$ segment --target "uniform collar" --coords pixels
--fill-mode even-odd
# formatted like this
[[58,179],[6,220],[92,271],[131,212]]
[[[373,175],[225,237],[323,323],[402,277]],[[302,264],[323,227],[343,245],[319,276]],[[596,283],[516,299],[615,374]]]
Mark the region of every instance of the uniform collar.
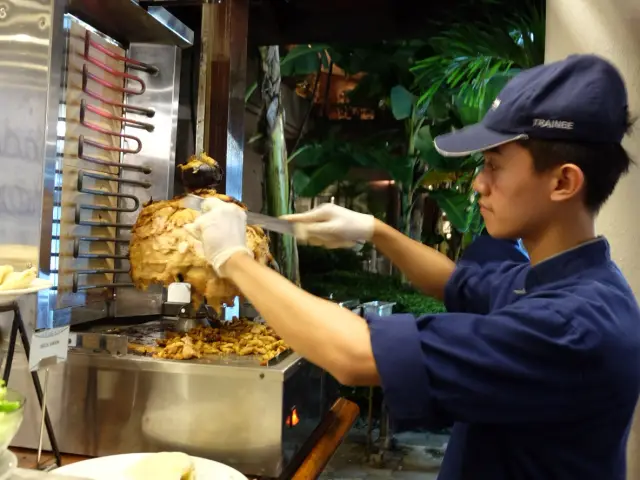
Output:
[[579,273],[589,268],[607,263],[611,260],[610,255],[610,248],[607,241],[603,236],[592,240],[553,256],[536,265],[530,269],[525,280],[525,290],[529,291],[537,286],[563,279]]

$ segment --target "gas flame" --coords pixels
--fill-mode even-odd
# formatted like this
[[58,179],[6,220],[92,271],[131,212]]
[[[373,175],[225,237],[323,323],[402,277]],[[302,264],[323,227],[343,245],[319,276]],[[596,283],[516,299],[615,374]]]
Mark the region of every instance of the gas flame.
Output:
[[299,422],[299,418],[297,413],[297,409],[294,407],[291,412],[291,414],[287,417],[286,422],[287,427],[292,427],[296,426]]

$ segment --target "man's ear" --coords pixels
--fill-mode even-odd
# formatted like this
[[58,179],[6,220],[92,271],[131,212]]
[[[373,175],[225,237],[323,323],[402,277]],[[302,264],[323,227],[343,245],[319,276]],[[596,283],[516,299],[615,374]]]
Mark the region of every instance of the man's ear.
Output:
[[551,198],[554,201],[566,201],[580,194],[585,182],[584,173],[579,167],[574,164],[564,164],[553,171],[553,181],[554,183]]

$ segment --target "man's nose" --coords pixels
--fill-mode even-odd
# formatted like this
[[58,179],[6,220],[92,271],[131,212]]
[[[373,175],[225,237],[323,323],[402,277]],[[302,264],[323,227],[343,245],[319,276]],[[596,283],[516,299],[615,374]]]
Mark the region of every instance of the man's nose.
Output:
[[478,174],[474,180],[472,187],[478,193],[483,196],[486,196],[489,192],[488,183],[486,177],[486,173],[482,169]]

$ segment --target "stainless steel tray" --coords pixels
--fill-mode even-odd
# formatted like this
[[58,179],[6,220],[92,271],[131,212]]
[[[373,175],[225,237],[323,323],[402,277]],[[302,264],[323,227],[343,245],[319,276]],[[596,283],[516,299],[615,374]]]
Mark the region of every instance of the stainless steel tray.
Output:
[[[153,346],[157,345],[157,340],[166,338],[166,332],[175,332],[176,319],[167,317],[138,324],[130,325],[120,325],[108,324],[94,325],[80,332],[76,332],[76,335],[99,335],[103,338],[98,343],[105,345],[113,344],[118,339],[125,339],[130,344]],[[178,360],[153,358],[150,353],[146,355],[128,348],[127,353],[132,356],[160,362],[171,362],[207,365],[258,367],[272,367],[279,364],[291,354],[292,350],[286,350],[263,365],[260,356],[242,356],[233,354],[225,355],[208,355],[200,359]],[[104,353],[95,349],[76,349],[79,354],[82,350],[86,353]],[[107,353],[113,353],[117,350],[122,350],[121,346],[116,349],[112,348]]]

